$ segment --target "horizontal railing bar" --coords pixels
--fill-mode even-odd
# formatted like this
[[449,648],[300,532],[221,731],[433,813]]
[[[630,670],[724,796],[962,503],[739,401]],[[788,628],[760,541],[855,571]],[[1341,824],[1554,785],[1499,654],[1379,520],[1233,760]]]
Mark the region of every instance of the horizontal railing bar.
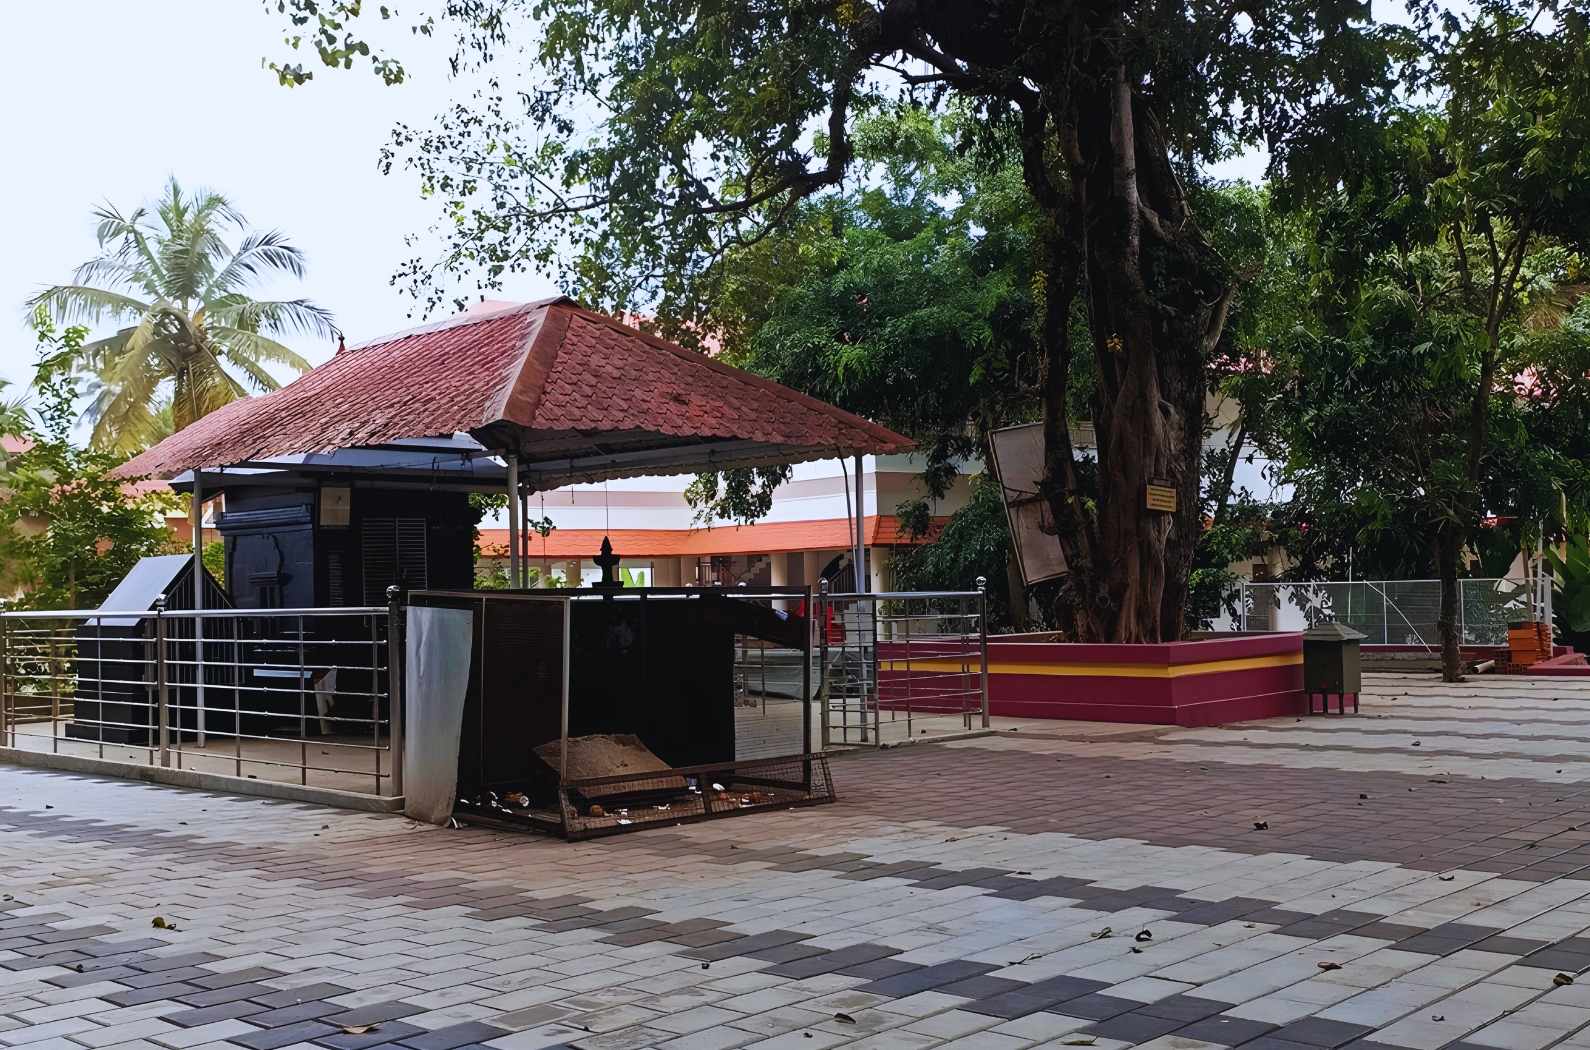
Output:
[[845,600],[868,599],[893,600],[951,598],[976,599],[981,592],[974,591],[968,592],[943,591],[931,592],[919,592],[877,592],[855,593],[827,593],[826,598],[830,600]]
[[[276,618],[290,616],[340,617],[386,615],[390,610],[385,606],[366,607],[319,607],[251,610],[243,609],[169,609],[162,614],[166,618],[188,619],[196,616],[206,618],[223,618],[230,617],[247,619]],[[3,619],[35,619],[154,618],[158,615],[154,610],[131,611],[96,610],[73,610],[7,611],[0,614]]]

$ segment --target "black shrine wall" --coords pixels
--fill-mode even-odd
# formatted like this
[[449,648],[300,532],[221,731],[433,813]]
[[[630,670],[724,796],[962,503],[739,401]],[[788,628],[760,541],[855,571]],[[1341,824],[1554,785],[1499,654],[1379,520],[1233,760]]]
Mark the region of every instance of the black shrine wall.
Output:
[[240,487],[226,491],[226,511],[218,516],[217,525],[225,544],[226,588],[239,608],[293,608],[386,605],[385,588],[401,579],[412,589],[469,589],[473,588],[475,516],[464,493],[352,488],[347,513],[342,517],[324,513],[323,489]]

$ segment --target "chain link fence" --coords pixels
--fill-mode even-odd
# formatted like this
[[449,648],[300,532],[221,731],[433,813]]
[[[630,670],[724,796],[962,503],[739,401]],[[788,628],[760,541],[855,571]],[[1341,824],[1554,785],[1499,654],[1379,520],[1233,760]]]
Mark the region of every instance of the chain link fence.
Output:
[[[1440,582],[1435,580],[1290,583],[1241,581],[1232,600],[1236,630],[1261,632],[1303,630],[1325,621],[1335,620],[1365,635],[1365,644],[1422,646],[1439,649]],[[1507,645],[1507,623],[1549,617],[1549,577],[1538,582],[1507,579],[1460,579],[1458,617],[1462,645]]]

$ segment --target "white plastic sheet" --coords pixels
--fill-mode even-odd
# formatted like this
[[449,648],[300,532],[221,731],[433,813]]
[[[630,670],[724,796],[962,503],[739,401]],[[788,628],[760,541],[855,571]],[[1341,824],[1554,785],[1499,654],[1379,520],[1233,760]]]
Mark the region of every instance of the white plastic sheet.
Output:
[[404,754],[405,812],[409,817],[435,824],[445,824],[452,812],[456,790],[461,723],[470,667],[474,613],[470,610],[418,606],[408,608],[405,687],[406,736]]

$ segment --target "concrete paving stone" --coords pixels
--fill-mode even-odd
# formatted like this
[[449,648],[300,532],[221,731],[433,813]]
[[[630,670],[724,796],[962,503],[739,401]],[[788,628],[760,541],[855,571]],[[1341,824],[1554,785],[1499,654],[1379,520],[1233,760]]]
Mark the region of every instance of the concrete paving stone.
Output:
[[540,1028],[522,1031],[481,1044],[494,1050],[571,1050],[567,1042],[571,1034],[568,1029],[554,1026],[544,1026]]
[[1092,993],[1067,1000],[1051,1008],[1054,1012],[1101,1021],[1132,1011],[1143,1005],[1137,1001],[1112,997],[1108,995],[1097,993]]
[[0,1043],[9,1046],[19,1046],[35,1043],[45,1039],[70,1036],[103,1027],[81,1017],[67,1017],[40,1024],[30,1024],[21,1029],[14,1029],[0,1034]]
[[948,1050],[1019,1050],[1030,1045],[1030,1041],[1006,1035],[984,1031],[951,1040],[941,1045]]
[[270,990],[250,996],[253,1001],[267,1007],[278,1008],[318,1000],[330,999],[348,993],[351,989],[331,983],[318,982],[311,984],[293,987],[281,990]]
[[1465,1041],[1480,1046],[1510,1050],[1540,1050],[1555,1043],[1569,1033],[1561,1029],[1532,1026],[1508,1018],[1465,1036]]
[[1151,1039],[1139,1046],[1145,1050],[1217,1050],[1217,1045],[1203,1041],[1189,1038],[1179,1033]]
[[224,1041],[233,1036],[253,1031],[253,1027],[240,1020],[228,1019],[190,1028],[173,1029],[161,1034],[153,1034],[148,1037],[151,1041],[171,1050],[184,1050],[210,1042]]
[[217,1005],[173,1012],[165,1015],[171,1023],[186,1027],[200,1027],[219,1021],[236,1019],[263,1012],[268,1008],[240,999]]
[[846,1036],[834,1033],[806,1031],[797,1031],[746,1044],[744,1046],[758,1050],[825,1050],[829,1047],[841,1045],[848,1040]]
[[1022,990],[1028,987],[1027,983],[985,974],[938,986],[934,990],[945,994],[980,1000]]
[[[854,1050],[926,1050],[926,1048],[942,1045],[942,1041],[936,1037],[902,1030],[892,1030],[863,1035],[844,1045]],[[686,1047],[679,1047],[675,1050],[692,1050]]]
[[257,1028],[250,1032],[229,1037],[227,1041],[250,1050],[280,1050],[292,1044],[311,1041],[338,1032],[336,1027],[313,1020],[305,1020],[294,1024],[271,1028]]
[[[814,1029],[834,1020],[831,1012],[809,1010],[799,1006],[783,1006],[753,1014],[728,1022],[727,1026],[767,1036],[806,1029]],[[853,1033],[855,1029],[849,1026],[839,1026],[840,1031]]]
[[1233,1004],[1214,1001],[1184,994],[1176,994],[1146,1004],[1137,1008],[1134,1013],[1180,1020],[1190,1023],[1214,1016],[1232,1008]]
[[325,1023],[340,1026],[378,1025],[384,1021],[394,1021],[407,1017],[414,1017],[419,1013],[424,1013],[426,1008],[389,998],[388,1001],[376,1002],[357,1006],[340,1013],[329,1013]]
[[219,988],[200,990],[172,997],[175,1001],[197,1008],[217,1005],[251,998],[276,992],[278,990],[266,985],[253,983],[240,983]]
[[906,1031],[948,1039],[960,1037],[993,1027],[998,1019],[957,1009],[931,1015],[903,1026]]
[[684,1035],[714,1027],[726,1025],[743,1019],[745,1015],[711,1005],[695,1007],[677,1014],[661,1017],[648,1027],[677,1035]]
[[859,990],[901,998],[980,976],[998,968],[994,965],[956,960],[924,967],[911,972],[877,980],[861,986]]
[[1333,1050],[1357,1039],[1373,1030],[1371,1026],[1355,1024],[1339,1020],[1331,1020],[1314,1017],[1307,1018],[1287,1024],[1268,1034],[1272,1037]]
[[135,1021],[71,1034],[73,1040],[96,1050],[119,1043],[155,1037],[168,1033],[180,1033],[184,1030],[159,1018],[146,1018]]
[[467,1022],[418,1034],[401,1037],[395,1041],[411,1050],[456,1050],[467,1045],[486,1042],[509,1034],[506,1030],[495,1026],[478,1022]]
[[311,1001],[266,1010],[246,1015],[249,1024],[260,1027],[273,1028],[293,1025],[305,1021],[315,1020],[344,1012],[342,1006],[322,1001]]
[[1190,1023],[1177,1031],[1177,1035],[1226,1046],[1241,1046],[1261,1037],[1278,1027],[1270,1023],[1220,1014]]

